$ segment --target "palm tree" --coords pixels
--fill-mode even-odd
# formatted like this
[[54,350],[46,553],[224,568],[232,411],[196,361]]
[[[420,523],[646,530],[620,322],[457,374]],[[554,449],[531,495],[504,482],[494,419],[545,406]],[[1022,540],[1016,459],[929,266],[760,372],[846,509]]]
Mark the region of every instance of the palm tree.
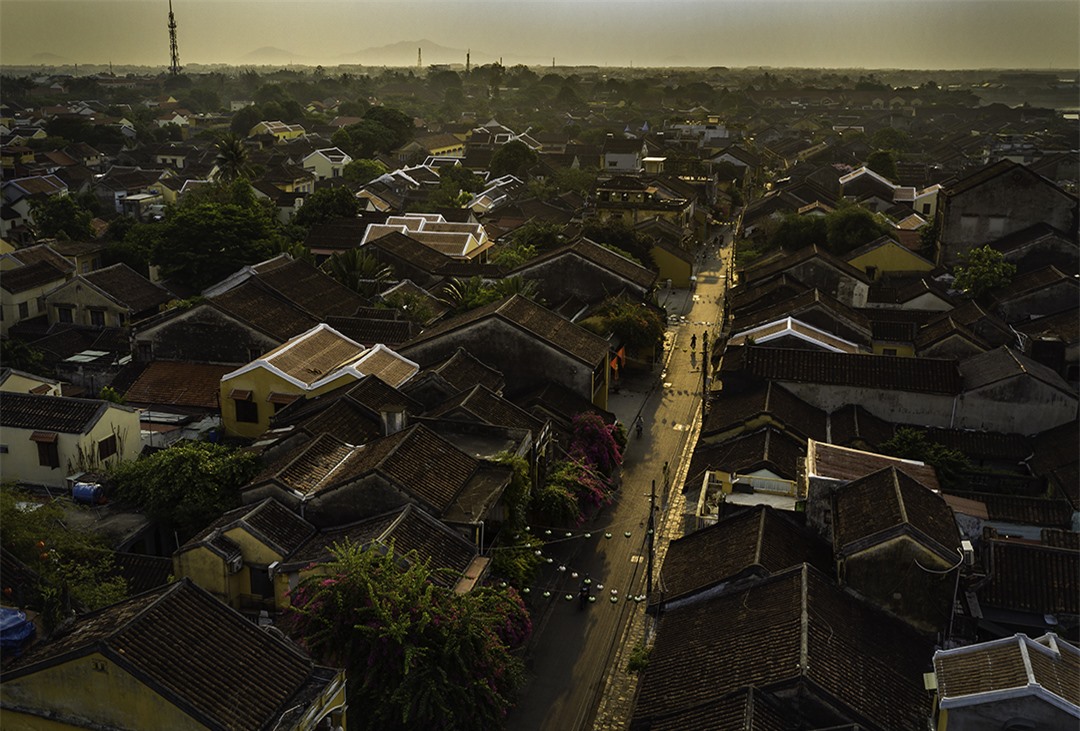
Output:
[[249,170],[248,150],[243,140],[235,134],[231,133],[217,142],[214,162],[217,169],[217,179],[226,182],[230,182],[240,178],[248,178]]
[[373,297],[384,289],[386,283],[393,279],[394,273],[392,267],[383,264],[373,255],[358,248],[353,248],[334,254],[322,264],[321,269],[330,276],[354,291],[368,298]]

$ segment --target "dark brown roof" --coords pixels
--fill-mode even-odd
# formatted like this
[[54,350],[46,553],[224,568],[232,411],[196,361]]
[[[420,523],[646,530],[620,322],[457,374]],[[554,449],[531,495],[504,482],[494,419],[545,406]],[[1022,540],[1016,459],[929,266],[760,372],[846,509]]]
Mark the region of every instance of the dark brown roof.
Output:
[[104,655],[200,723],[217,729],[260,729],[270,727],[310,681],[321,677],[324,688],[332,680],[294,645],[263,630],[188,580],[183,580],[78,618],[68,631],[47,642],[39,643],[4,673],[7,680],[45,670],[57,664],[96,652]]
[[616,274],[626,280],[644,289],[650,288],[657,279],[657,273],[588,239],[580,239],[575,242],[543,254],[512,270],[510,274],[533,267],[536,264],[569,254],[576,255]]
[[834,496],[833,544],[837,551],[849,553],[867,548],[868,542],[877,543],[892,537],[904,528],[913,529],[914,538],[926,544],[946,560],[955,559],[960,543],[959,533],[951,508],[940,496],[899,470],[893,465],[849,483],[838,490]]
[[737,346],[726,349],[723,360],[723,370],[740,370],[754,376],[765,379],[905,391],[958,395],[961,391],[961,377],[956,361],[866,354],[854,354],[754,346]]
[[1066,500],[982,492],[972,492],[960,491],[951,493],[967,499],[975,500],[984,504],[990,520],[1052,528],[1067,528],[1071,526],[1073,508]]
[[992,607],[1044,614],[1080,614],[1080,551],[1058,547],[1053,547],[1012,540],[995,540],[984,541],[990,556],[990,581],[977,593],[981,603]]
[[322,321],[331,316],[350,317],[367,303],[360,295],[305,261],[297,259],[289,261],[269,271],[257,273],[257,277],[287,301],[294,303],[305,311],[313,314]]
[[496,317],[516,327],[583,362],[592,366],[601,362],[606,358],[608,351],[607,341],[519,294],[509,298],[484,306],[479,307],[435,325],[413,340],[411,344],[419,344],[462,328],[490,317]]
[[118,552],[113,554],[113,574],[122,577],[127,583],[129,595],[152,590],[170,582],[173,571],[172,558]]
[[1053,266],[1047,266],[1036,270],[1017,275],[1012,280],[1008,286],[998,292],[996,298],[998,302],[1006,301],[1016,297],[1060,283],[1066,283],[1066,286],[1077,287],[1076,279],[1065,274]]
[[1017,352],[1007,346],[1002,346],[996,349],[968,357],[958,364],[965,391],[969,391],[985,387],[1007,379],[1026,376],[1032,377],[1054,388],[1074,396],[1074,390],[1052,369]]
[[243,528],[254,537],[263,541],[267,546],[283,556],[288,556],[301,544],[314,533],[315,528],[309,523],[272,498],[267,498],[255,504],[242,506],[229,511],[205,528],[185,544],[185,548],[207,543],[213,543],[221,533],[237,528]]
[[433,366],[431,370],[436,373],[457,389],[464,390],[477,385],[483,385],[492,391],[497,393],[502,391],[505,381],[501,372],[485,364],[463,348],[459,347],[453,355],[437,365]]
[[410,320],[401,319],[329,316],[324,318],[325,322],[339,332],[354,341],[370,345],[383,344],[394,346],[408,341],[415,335],[416,327]]
[[770,277],[786,272],[793,267],[816,258],[842,273],[850,277],[863,282],[869,282],[866,274],[817,245],[811,245],[773,261],[764,262],[759,265],[751,265],[741,271],[740,281],[751,283],[764,280]]
[[475,419],[487,424],[528,430],[534,438],[538,437],[543,427],[543,422],[480,384],[452,398],[425,415],[431,417],[458,418]]
[[[831,320],[840,319],[851,329],[859,329],[869,334],[872,325],[866,315],[844,305],[833,297],[816,289],[809,289],[767,306],[754,309],[744,314],[738,311],[732,327],[732,332],[740,332],[754,326],[786,317],[794,317],[808,324],[835,334],[842,333],[826,319],[825,312]],[[814,318],[799,317],[815,307],[823,310],[822,316]],[[841,336],[850,337],[846,328]]]
[[162,287],[153,283],[123,263],[119,263],[80,276],[113,299],[127,307],[133,314],[156,308],[173,299],[172,295]]
[[249,280],[241,284],[211,298],[212,303],[227,313],[282,342],[307,331],[320,323],[316,317],[270,291],[265,285],[253,280]]
[[219,389],[222,376],[236,368],[232,366],[185,362],[151,361],[124,395],[124,400],[129,403],[196,407],[205,409],[218,410]]
[[1027,460],[1031,456],[1033,449],[1031,439],[1021,434],[937,428],[925,428],[927,438],[932,441],[962,452],[971,460],[1011,461],[1019,462]]
[[778,421],[787,429],[804,437],[825,440],[827,432],[827,416],[825,412],[803,401],[775,383],[770,382],[745,391],[722,390],[711,400],[709,412],[701,432],[703,439],[718,432],[724,432],[766,414]]
[[771,426],[767,426],[749,434],[743,434],[718,444],[699,442],[693,453],[686,484],[699,484],[701,476],[705,470],[745,473],[761,468],[768,468],[783,479],[796,480],[805,452],[805,442]]
[[[25,265],[29,265],[43,261],[47,261],[60,271],[66,274],[73,273],[75,269],[75,265],[61,254],[49,245],[44,243],[18,249],[10,254],[16,260]],[[5,278],[11,272],[10,271],[4,273]]]
[[633,717],[628,731],[717,731],[721,729],[736,729],[740,731],[794,731],[799,728],[799,721],[795,720],[797,714],[789,714],[782,709],[781,703],[763,691],[750,687],[737,690],[720,698],[715,698],[712,693],[704,702],[648,717]]
[[921,462],[903,459],[861,450],[823,443],[812,440],[807,444],[807,474],[844,482],[850,482],[865,477],[893,465],[899,470],[931,490],[939,490],[940,488],[934,468]]
[[0,396],[0,423],[4,428],[27,429],[76,434],[85,434],[105,412],[109,405],[102,400],[4,392]]
[[426,273],[435,274],[454,261],[452,258],[440,253],[434,249],[397,231],[393,231],[385,235],[367,242],[364,247],[371,247],[400,260],[404,260]]
[[930,698],[923,687],[922,676],[931,655],[932,645],[902,624],[841,591],[818,571],[804,564],[745,588],[673,609],[661,616],[656,639],[641,683],[634,715],[636,720],[662,715],[699,704],[703,698],[720,697],[739,688],[769,688],[777,695],[808,680],[849,715],[869,729],[889,730],[922,728],[930,711]]
[[914,339],[916,350],[921,352],[950,336],[958,336],[967,340],[976,348],[981,351],[989,350],[991,346],[967,327],[947,314],[938,318],[919,329],[917,335]]
[[717,523],[671,542],[662,566],[658,584],[649,603],[668,602],[722,585],[748,573],[767,576],[804,563],[810,563],[823,572],[830,572],[832,559],[830,547],[817,536],[797,527],[770,506],[757,506],[724,518]]
[[1067,344],[1075,344],[1080,337],[1080,307],[1071,307],[1061,312],[1033,319],[1027,322],[1021,322],[1014,325],[1015,329],[1033,338],[1045,337],[1054,337],[1059,338]]
[[738,317],[748,316],[761,309],[774,306],[783,301],[812,289],[788,274],[783,274],[764,283],[752,285],[742,284],[733,287],[729,292],[729,300],[732,312]]
[[5,271],[0,278],[0,287],[13,294],[22,292],[64,279],[66,274],[49,261],[43,260]]
[[[951,185],[946,187],[944,193],[948,198],[966,193],[1001,175],[1014,171],[1025,176],[1030,179],[1057,188],[1052,182],[1034,172],[1029,168],[1021,164],[1005,159],[984,166]],[[1063,190],[1062,195],[1066,195]]]
[[830,443],[842,446],[851,446],[860,441],[872,447],[890,439],[895,435],[895,428],[893,424],[877,417],[859,405],[848,404],[829,414]]
[[333,545],[348,542],[363,546],[377,543],[388,546],[392,544],[396,555],[404,557],[415,552],[415,559],[429,565],[433,582],[446,586],[453,586],[457,579],[469,566],[477,553],[476,547],[441,522],[415,506],[410,505],[389,513],[348,525],[319,531],[302,544],[289,558],[288,565],[303,565],[330,560]]

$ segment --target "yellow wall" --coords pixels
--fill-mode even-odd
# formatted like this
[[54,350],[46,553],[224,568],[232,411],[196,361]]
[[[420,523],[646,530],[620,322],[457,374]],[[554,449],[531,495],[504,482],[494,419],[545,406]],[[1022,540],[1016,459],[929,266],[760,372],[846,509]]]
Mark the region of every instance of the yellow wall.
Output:
[[655,246],[651,249],[652,257],[658,269],[660,283],[670,278],[673,286],[677,288],[688,288],[690,284],[690,277],[692,273],[692,264],[676,256],[661,247]]
[[873,353],[879,355],[885,355],[885,349],[891,349],[897,352],[889,354],[892,355],[907,357],[914,357],[915,355],[913,344],[907,343],[899,343],[883,341],[875,341],[873,344]]
[[[265,368],[259,367],[228,379],[222,379],[219,391],[223,425],[228,434],[245,438],[257,438],[267,431],[274,411],[274,404],[269,403],[267,399],[271,393],[292,394],[310,398],[332,390],[357,379],[351,374],[347,373],[315,389],[307,391]],[[241,423],[236,420],[236,406],[229,394],[235,389],[252,391],[252,401],[258,406],[258,423]]]
[[879,278],[883,274],[894,272],[906,272],[929,271],[934,267],[930,261],[923,259],[904,247],[894,242],[890,242],[847,261],[851,265],[865,273],[869,267],[876,267],[874,278]]
[[92,326],[90,309],[100,309],[104,311],[105,325],[113,327],[127,325],[127,310],[116,303],[85,282],[75,279],[56,289],[46,297],[46,301],[49,324],[56,324],[59,320],[58,305],[74,306],[73,319],[75,325]]
[[[40,465],[37,444],[29,439],[34,429],[5,428],[0,436],[0,440],[7,449],[7,453],[0,453],[0,473],[4,478],[26,483],[62,487],[66,486],[65,478],[75,472],[93,470],[114,465],[123,460],[134,460],[142,449],[138,411],[111,404],[89,433],[83,435],[58,433],[57,444],[60,465],[55,468]],[[97,457],[97,443],[115,433],[117,437],[117,453],[102,463]]]
[[27,304],[28,318],[32,318],[44,313],[48,310],[46,300],[42,299],[40,306],[38,300],[63,283],[63,278],[17,293],[10,293],[5,290],[0,290],[0,307],[2,307],[2,321],[0,321],[0,332],[6,335],[11,326],[20,321],[19,312],[19,306],[22,302]]
[[61,389],[59,383],[55,383],[42,379],[35,378],[29,375],[27,376],[12,372],[0,387],[0,391],[14,393],[29,393],[34,389],[42,385],[46,385],[50,386],[50,390],[47,395],[57,396],[61,396]]
[[[207,728],[153,691],[125,670],[102,655],[95,653],[14,680],[6,678],[0,688],[0,701],[3,705],[3,728],[7,731],[40,731],[44,729],[62,729],[85,728],[91,723],[101,727],[140,731],[147,729],[194,730]],[[80,725],[57,722],[51,724],[36,716],[11,712],[12,707],[31,710],[38,709],[69,719],[83,721]]]
[[[265,566],[285,558],[240,527],[223,532],[225,536],[239,547],[244,563],[240,571],[230,574],[224,559],[206,547],[200,546],[175,553],[173,557],[174,573],[179,578],[190,578],[194,583],[212,593],[225,603],[236,609],[241,609],[242,596],[251,594],[251,564]],[[286,606],[277,595],[279,588],[275,585],[275,604],[280,608]]]

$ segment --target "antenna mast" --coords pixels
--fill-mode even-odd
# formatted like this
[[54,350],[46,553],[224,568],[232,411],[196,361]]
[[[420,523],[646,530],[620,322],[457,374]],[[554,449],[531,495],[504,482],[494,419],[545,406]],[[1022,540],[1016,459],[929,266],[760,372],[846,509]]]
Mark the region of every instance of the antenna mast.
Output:
[[179,57],[176,31],[177,27],[172,8],[171,0],[169,0],[169,21],[168,25],[170,42],[170,55],[171,59],[170,66],[170,73],[173,77],[179,75],[182,68],[179,63]]

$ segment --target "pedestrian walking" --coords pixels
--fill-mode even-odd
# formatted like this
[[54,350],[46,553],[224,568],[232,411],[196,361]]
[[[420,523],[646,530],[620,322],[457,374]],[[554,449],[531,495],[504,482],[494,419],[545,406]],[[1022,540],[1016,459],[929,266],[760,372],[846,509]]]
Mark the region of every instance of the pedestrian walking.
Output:
[[696,350],[696,343],[697,339],[696,337],[696,333],[692,335],[690,343],[692,351]]

